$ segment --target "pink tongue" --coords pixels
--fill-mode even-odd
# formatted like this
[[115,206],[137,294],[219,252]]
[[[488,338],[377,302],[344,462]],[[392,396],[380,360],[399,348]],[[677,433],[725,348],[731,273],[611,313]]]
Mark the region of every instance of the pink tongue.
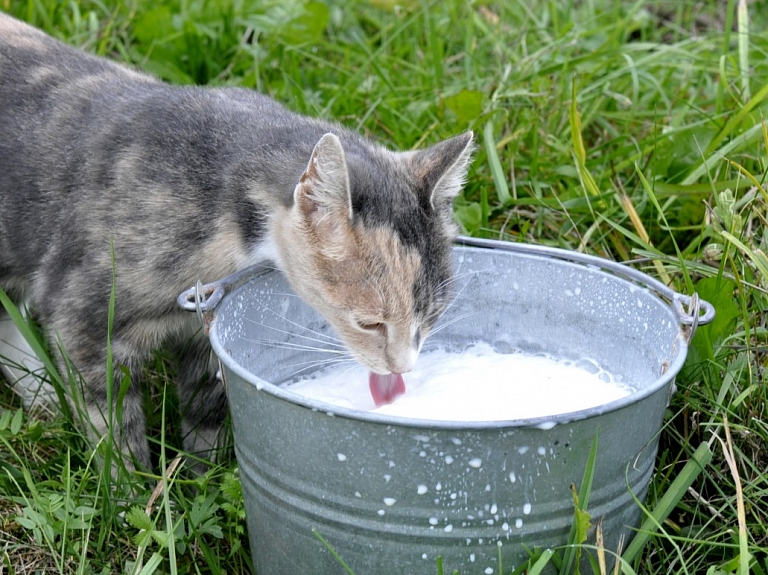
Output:
[[399,396],[404,394],[406,391],[404,380],[401,374],[392,374],[382,375],[370,371],[369,378],[369,385],[372,397],[377,407],[390,403]]

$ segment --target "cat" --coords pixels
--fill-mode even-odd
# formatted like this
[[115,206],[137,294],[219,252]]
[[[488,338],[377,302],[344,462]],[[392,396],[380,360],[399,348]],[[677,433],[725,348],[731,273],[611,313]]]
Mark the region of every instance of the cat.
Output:
[[72,48],[9,16],[0,14],[0,288],[29,302],[53,349],[63,349],[82,377],[82,398],[97,438],[107,433],[107,332],[110,294],[114,284],[116,296],[111,344],[115,365],[127,368],[131,376],[115,438],[121,450],[146,469],[151,466],[139,380],[140,366],[161,346],[174,351],[179,358],[177,380],[185,451],[205,455],[212,451],[226,411],[225,389],[214,377],[209,346],[195,317],[177,308],[176,296],[198,280],[211,281],[267,259],[286,275],[295,292],[328,320],[354,357],[376,374],[400,374],[412,369],[422,343],[450,300],[451,247],[457,231],[452,215],[452,200],[463,188],[473,148],[473,135],[469,131],[420,151],[392,152],[339,125],[298,115],[264,95],[242,88],[175,87],[119,64]]

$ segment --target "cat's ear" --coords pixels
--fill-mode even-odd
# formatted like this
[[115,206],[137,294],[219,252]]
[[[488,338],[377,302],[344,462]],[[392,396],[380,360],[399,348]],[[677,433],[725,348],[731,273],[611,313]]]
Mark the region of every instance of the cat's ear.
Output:
[[326,133],[316,144],[310,158],[306,169],[294,191],[294,206],[298,224],[310,246],[324,257],[334,260],[343,260],[350,257],[352,242],[349,237],[351,231],[352,209],[349,175],[343,148],[338,137],[331,133]]
[[433,209],[442,210],[447,205],[449,210],[451,202],[463,187],[474,148],[472,130],[443,141],[424,150],[407,153],[407,160],[414,175],[421,184],[419,188],[429,195],[430,204]]
[[309,221],[317,221],[331,215],[342,218],[352,219],[352,205],[348,170],[344,151],[338,137],[332,133],[326,133],[316,144],[310,158],[306,169],[294,191],[294,201],[302,217]]

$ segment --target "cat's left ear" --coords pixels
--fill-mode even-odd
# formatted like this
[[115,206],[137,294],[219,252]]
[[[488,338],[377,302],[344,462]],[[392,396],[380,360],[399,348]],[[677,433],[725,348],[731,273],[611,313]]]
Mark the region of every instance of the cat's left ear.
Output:
[[306,169],[294,191],[294,201],[304,217],[313,220],[322,219],[331,214],[337,217],[352,219],[352,209],[349,176],[343,147],[338,137],[332,133],[326,133],[316,144],[310,158]]
[[303,237],[320,253],[327,258],[334,260],[343,260],[350,257],[352,243],[349,237],[352,217],[352,208],[349,175],[343,148],[339,139],[334,133],[326,133],[316,144],[310,158],[306,169],[294,191],[294,208]]
[[419,187],[429,194],[430,205],[433,209],[440,210],[447,206],[449,210],[452,200],[461,190],[464,184],[474,148],[472,131],[469,131],[420,151],[407,153],[407,160],[413,174],[423,184]]

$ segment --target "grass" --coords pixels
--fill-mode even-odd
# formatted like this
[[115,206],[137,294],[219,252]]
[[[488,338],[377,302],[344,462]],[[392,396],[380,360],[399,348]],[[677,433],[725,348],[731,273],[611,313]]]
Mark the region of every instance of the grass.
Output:
[[[723,574],[768,573],[768,417],[763,376],[767,357],[768,264],[766,226],[768,155],[768,35],[767,1],[573,0],[478,2],[395,0],[307,2],[295,0],[138,0],[106,1],[0,0],[0,7],[77,46],[142,68],[172,82],[253,87],[309,115],[334,118],[393,147],[410,150],[472,127],[480,144],[466,189],[455,205],[457,217],[469,234],[551,245],[630,262],[686,293],[696,291],[719,309],[715,323],[699,328],[666,418],[640,543],[626,550],[623,573]],[[195,481],[170,472],[113,486],[94,464],[82,435],[66,416],[25,413],[6,388],[0,394],[0,564],[11,573],[51,572],[74,573],[245,573],[251,569],[238,476],[234,463],[219,466]],[[148,369],[152,428],[157,439],[167,430],[169,444],[178,446],[172,394],[163,402],[169,375],[161,354]],[[530,572],[538,572],[553,559],[545,553],[531,559]],[[156,441],[155,450],[171,461],[175,454]],[[167,485],[161,496],[151,494],[155,485]]]

